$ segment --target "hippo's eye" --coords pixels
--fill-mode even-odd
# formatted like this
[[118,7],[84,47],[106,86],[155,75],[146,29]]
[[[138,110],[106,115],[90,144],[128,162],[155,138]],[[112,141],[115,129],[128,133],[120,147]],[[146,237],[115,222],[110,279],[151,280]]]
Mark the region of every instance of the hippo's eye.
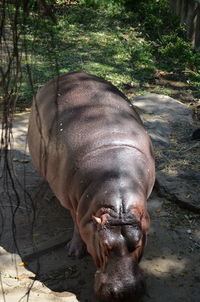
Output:
[[141,228],[140,225],[126,225],[122,227],[122,234],[124,237],[126,241],[127,247],[129,252],[133,252],[135,249],[137,244],[141,238],[142,234]]

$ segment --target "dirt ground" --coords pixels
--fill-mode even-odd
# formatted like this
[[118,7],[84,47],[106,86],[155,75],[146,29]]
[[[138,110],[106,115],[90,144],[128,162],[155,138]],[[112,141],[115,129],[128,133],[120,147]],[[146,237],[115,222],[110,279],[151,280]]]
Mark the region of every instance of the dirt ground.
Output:
[[[35,301],[69,301],[93,302],[97,301],[93,294],[93,282],[95,267],[89,255],[82,259],[76,259],[68,257],[65,247],[67,241],[71,238],[73,229],[72,221],[68,213],[59,203],[53,195],[46,182],[42,180],[32,166],[29,156],[24,150],[27,127],[27,115],[21,115],[14,126],[15,144],[9,154],[12,177],[5,169],[3,156],[1,160],[0,191],[0,291],[0,302]],[[151,225],[149,233],[147,246],[141,264],[146,279],[148,294],[141,300],[145,302],[176,302],[180,301],[187,302],[200,302],[200,224],[199,215],[181,209],[174,203],[159,197],[156,191],[153,191],[148,203],[149,211],[151,218]]]

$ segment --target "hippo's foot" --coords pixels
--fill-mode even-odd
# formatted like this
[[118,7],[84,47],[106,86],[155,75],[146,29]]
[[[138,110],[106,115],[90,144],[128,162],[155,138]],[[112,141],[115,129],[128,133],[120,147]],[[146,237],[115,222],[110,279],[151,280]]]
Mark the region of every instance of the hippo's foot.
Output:
[[86,246],[81,237],[76,227],[74,227],[74,231],[72,239],[68,242],[66,247],[68,251],[68,256],[74,256],[78,258],[81,258],[87,254],[86,250]]

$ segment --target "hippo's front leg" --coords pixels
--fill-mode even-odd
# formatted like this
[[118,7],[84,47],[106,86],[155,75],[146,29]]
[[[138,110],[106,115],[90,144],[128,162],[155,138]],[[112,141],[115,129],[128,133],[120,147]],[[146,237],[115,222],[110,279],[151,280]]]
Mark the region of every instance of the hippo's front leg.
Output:
[[[72,239],[68,242],[66,247],[68,251],[68,256],[74,256],[78,258],[81,258],[86,255],[87,251],[86,250],[86,246],[80,235],[79,231],[73,218],[74,223],[74,228],[73,235]],[[73,217],[73,215],[71,216]]]

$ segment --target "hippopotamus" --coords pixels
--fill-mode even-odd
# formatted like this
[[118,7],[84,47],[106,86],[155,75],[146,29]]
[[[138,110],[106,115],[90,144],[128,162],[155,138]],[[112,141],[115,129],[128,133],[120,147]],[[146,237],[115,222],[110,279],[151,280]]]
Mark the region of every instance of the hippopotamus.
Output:
[[94,285],[94,291],[101,300],[110,301],[130,301],[144,292],[145,284],[143,276],[138,265],[144,250],[149,223],[149,217],[147,209],[147,200],[153,188],[155,177],[155,167],[152,143],[140,119],[133,106],[123,93],[109,82],[99,77],[82,72],[72,72],[62,74],[51,80],[39,90],[33,100],[28,132],[28,144],[34,166],[48,182],[53,192],[63,206],[70,211],[74,224],[74,230],[72,240],[67,244],[68,254],[80,257],[86,252],[91,255],[97,268]]

